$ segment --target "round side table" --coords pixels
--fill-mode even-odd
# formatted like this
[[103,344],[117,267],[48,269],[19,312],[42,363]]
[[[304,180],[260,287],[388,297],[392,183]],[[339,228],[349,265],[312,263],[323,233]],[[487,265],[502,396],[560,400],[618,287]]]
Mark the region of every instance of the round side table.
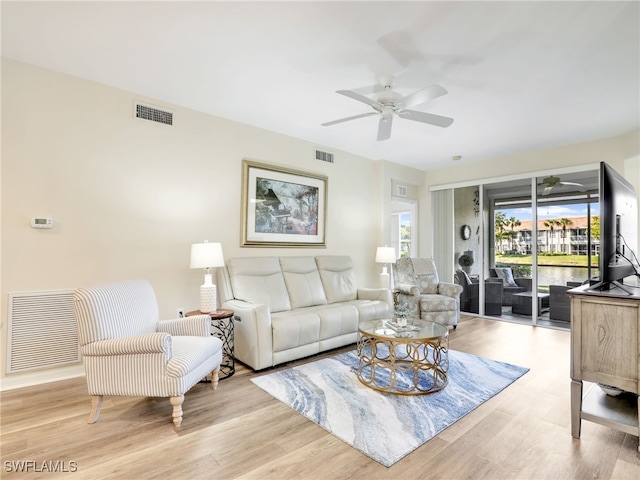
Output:
[[[222,379],[232,376],[235,372],[234,343],[234,321],[233,319],[234,311],[229,309],[220,309],[206,314],[211,317],[212,334],[220,338],[223,344],[222,357],[220,368],[219,378]],[[197,315],[206,315],[198,310],[186,313],[186,317]]]

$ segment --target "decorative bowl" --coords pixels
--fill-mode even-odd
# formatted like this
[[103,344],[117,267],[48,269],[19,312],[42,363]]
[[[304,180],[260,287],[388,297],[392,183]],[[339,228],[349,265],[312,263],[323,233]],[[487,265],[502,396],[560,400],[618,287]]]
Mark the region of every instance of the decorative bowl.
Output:
[[613,396],[617,396],[624,392],[624,390],[614,386],[603,384],[598,384],[601,389],[608,395]]

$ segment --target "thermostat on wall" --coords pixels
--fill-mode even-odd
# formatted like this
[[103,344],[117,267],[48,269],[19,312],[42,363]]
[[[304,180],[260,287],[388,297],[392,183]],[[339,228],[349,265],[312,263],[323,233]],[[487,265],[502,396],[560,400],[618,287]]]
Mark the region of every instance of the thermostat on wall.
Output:
[[33,217],[31,220],[31,227],[36,228],[52,228],[53,224],[53,219],[48,217]]

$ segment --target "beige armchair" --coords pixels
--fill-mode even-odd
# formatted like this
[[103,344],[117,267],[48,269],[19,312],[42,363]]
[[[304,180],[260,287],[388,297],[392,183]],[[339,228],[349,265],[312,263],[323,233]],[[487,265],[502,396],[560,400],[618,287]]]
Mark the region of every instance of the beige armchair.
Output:
[[157,301],[152,286],[145,280],[133,280],[77,289],[74,295],[74,305],[80,344],[84,360],[88,390],[92,398],[92,407],[88,423],[95,423],[98,419],[104,395],[127,396],[169,397],[173,408],[173,422],[177,428],[182,423],[184,395],[191,387],[210,374],[213,389],[217,388],[219,367],[222,359],[222,341],[210,335],[210,316],[204,315],[159,322]]
[[398,260],[393,269],[395,286],[394,290],[397,306],[407,305],[413,317],[456,327],[460,316],[460,295],[463,289],[459,284],[440,282],[435,264],[432,259],[403,257]]

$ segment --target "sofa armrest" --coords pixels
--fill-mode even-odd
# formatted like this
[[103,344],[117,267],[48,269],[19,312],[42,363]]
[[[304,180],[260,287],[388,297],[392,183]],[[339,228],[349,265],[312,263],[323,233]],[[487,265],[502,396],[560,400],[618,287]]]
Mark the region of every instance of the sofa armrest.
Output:
[[357,288],[357,299],[378,300],[387,302],[392,299],[392,294],[391,290],[384,288]]
[[268,306],[264,304],[254,304],[236,299],[223,302],[222,308],[234,310],[234,357],[248,365],[255,370],[259,370],[273,366],[273,356],[272,327],[270,311]]
[[103,340],[82,346],[82,352],[84,356],[108,356],[127,355],[157,353],[164,353],[167,360],[172,357],[172,343],[170,334],[163,332],[152,333],[134,336]]
[[179,336],[210,336],[210,331],[211,319],[209,315],[203,314],[184,318],[169,320],[159,321],[157,329],[158,332],[166,332],[172,335]]
[[394,304],[393,295],[390,289],[384,288],[358,288],[357,293],[357,299],[376,300],[386,302],[389,307],[391,313],[394,309]]
[[453,283],[442,282],[438,284],[438,291],[441,295],[445,295],[454,298],[459,298],[459,297],[463,290],[463,286]]

